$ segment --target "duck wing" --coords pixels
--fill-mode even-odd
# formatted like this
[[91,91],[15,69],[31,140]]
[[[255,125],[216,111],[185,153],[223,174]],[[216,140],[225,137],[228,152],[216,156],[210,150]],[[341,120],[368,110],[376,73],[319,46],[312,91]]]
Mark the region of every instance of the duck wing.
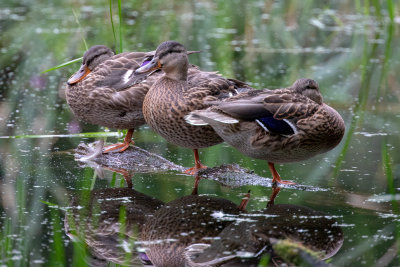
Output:
[[95,70],[99,78],[94,85],[97,87],[101,87],[112,88],[116,91],[121,91],[141,82],[145,80],[150,74],[135,74],[135,70],[149,62],[153,57],[155,52],[154,51],[150,52],[128,52],[119,54],[104,62]]
[[281,120],[285,119],[298,121],[297,120],[312,116],[320,107],[321,105],[315,102],[302,94],[294,93],[293,90],[287,89],[282,90],[276,90],[275,89],[276,93],[267,95],[263,98],[263,106],[268,112],[273,113],[273,117],[276,119]]
[[313,115],[320,106],[316,103],[308,98],[302,95],[294,93],[291,89],[285,89],[271,90],[265,89],[263,90],[253,90],[239,94],[225,101],[215,103],[217,109],[235,118],[243,120],[251,120],[258,119],[262,117],[272,117],[279,120],[286,119],[299,119]]
[[224,78],[216,72],[210,72],[200,71],[197,67],[193,66],[193,67],[189,69],[188,76],[188,88],[185,93],[185,97],[189,99],[201,99],[203,102],[205,107],[211,105],[215,101],[220,104],[219,100],[224,100],[236,95],[240,92],[243,92],[252,89],[251,87],[244,83],[240,81],[232,79],[228,79]]

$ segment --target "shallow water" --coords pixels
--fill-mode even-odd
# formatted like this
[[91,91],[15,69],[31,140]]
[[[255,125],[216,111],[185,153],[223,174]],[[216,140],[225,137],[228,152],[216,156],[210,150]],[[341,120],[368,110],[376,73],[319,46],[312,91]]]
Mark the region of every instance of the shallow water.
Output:
[[[390,18],[392,7],[396,16],[400,11],[398,5],[366,6],[334,1],[279,2],[247,1],[200,1],[195,3],[184,1],[132,1],[123,5],[123,51],[145,51],[155,49],[160,42],[170,39],[181,41],[188,49],[204,51],[190,57],[191,62],[207,70],[218,70],[222,75],[245,81],[257,88],[277,88],[289,86],[296,78],[309,77],[318,81],[325,101],[340,112],[346,123],[346,134],[339,146],[327,153],[303,162],[280,165],[276,167],[284,179],[292,180],[304,187],[283,188],[276,199],[275,204],[291,204],[309,208],[332,216],[343,231],[343,245],[330,262],[338,266],[398,266],[400,261],[398,254],[399,218],[400,162],[398,150],[400,146],[399,61],[399,17]],[[125,186],[124,176],[109,169],[102,170],[94,164],[84,167],[74,159],[73,150],[81,143],[95,142],[95,134],[75,135],[80,132],[119,136],[113,130],[105,134],[103,128],[78,122],[73,116],[66,103],[63,90],[67,79],[78,68],[79,62],[44,74],[39,72],[82,56],[85,49],[83,38],[88,45],[103,44],[120,49],[118,30],[115,43],[109,19],[109,6],[95,1],[78,2],[2,1],[0,5],[0,187],[1,191],[0,222],[1,229],[0,264],[5,265],[75,265],[83,262],[85,251],[80,243],[67,237],[63,220],[73,197],[87,194],[88,190],[97,190]],[[131,171],[134,190],[166,202],[191,194],[195,179],[177,171],[147,172]],[[251,182],[227,186],[212,179],[200,179],[198,194],[231,200],[238,205],[245,194],[251,189],[251,195],[247,210],[253,212],[264,209],[272,190],[265,179],[256,178]],[[202,163],[211,167],[236,163],[262,177],[271,178],[266,162],[249,158],[224,144],[201,150]],[[137,146],[184,167],[193,166],[192,152],[167,143],[144,125],[133,135]],[[117,7],[115,3],[113,15],[115,26],[119,30]],[[116,137],[107,137],[109,142],[116,141]]]

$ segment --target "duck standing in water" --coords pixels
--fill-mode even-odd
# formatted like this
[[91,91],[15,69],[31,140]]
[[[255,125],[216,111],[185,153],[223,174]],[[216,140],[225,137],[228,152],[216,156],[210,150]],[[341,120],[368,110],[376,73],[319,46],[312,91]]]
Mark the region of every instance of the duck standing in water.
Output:
[[103,153],[112,152],[122,152],[128,148],[132,142],[132,135],[135,127],[145,124],[142,112],[142,105],[144,97],[148,90],[156,79],[159,73],[155,73],[145,80],[141,82],[133,73],[140,65],[153,57],[154,52],[142,53],[144,52],[128,52],[115,55],[110,48],[102,45],[96,45],[87,50],[84,54],[81,68],[67,81],[66,96],[67,102],[75,116],[79,119],[86,122],[111,128],[124,129],[129,129],[126,135],[123,143],[115,144],[105,148]]
[[227,98],[236,94],[239,87],[247,87],[244,83],[238,81],[226,79],[213,72],[204,72],[193,76],[188,73],[189,63],[185,47],[180,43],[173,41],[166,41],[158,46],[154,58],[146,65],[136,70],[136,73],[146,73],[158,69],[162,69],[165,74],[158,79],[149,90],[145,97],[143,104],[143,112],[145,120],[151,127],[155,131],[168,141],[179,146],[193,149],[195,160],[195,166],[186,171],[187,174],[195,174],[200,168],[207,168],[199,161],[198,149],[215,145],[223,141],[220,136],[216,133],[211,126],[194,126],[186,123],[184,117],[192,111],[204,109],[210,107],[206,102]]
[[[140,67],[148,63],[153,57],[155,52],[126,52],[115,55],[111,49],[103,45],[96,45],[88,49],[84,54],[81,68],[67,81],[66,96],[67,102],[75,116],[80,120],[93,124],[99,125],[111,128],[124,129],[129,129],[122,143],[109,146],[104,149],[102,153],[113,152],[122,152],[128,148],[131,143],[133,144],[132,136],[134,129],[146,123],[145,122],[142,111],[142,106],[145,95],[154,82],[161,76],[162,71],[156,71],[150,75],[138,75],[133,72]],[[188,72],[201,72],[196,66],[191,65]],[[196,51],[187,53],[195,53]]]
[[269,168],[273,176],[273,183],[292,184],[294,182],[282,181],[273,164],[302,161],[321,153],[327,152],[339,144],[345,132],[345,124],[339,113],[331,107],[324,103],[317,82],[311,79],[299,79],[289,88],[273,90],[253,90],[239,94],[223,101],[213,101],[208,109],[192,111],[186,118],[188,123],[202,127],[209,124],[223,140],[244,154],[250,157],[267,160]]

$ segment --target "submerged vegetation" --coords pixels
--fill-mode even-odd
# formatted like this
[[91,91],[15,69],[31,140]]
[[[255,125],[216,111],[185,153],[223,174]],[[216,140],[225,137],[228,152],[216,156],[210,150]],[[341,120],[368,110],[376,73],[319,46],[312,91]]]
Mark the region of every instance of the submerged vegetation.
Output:
[[[317,80],[325,101],[338,110],[345,120],[347,129],[343,141],[335,150],[307,161],[280,167],[281,176],[299,183],[328,189],[314,192],[283,189],[276,202],[301,204],[336,216],[344,232],[344,247],[330,260],[333,265],[348,266],[352,264],[388,266],[399,265],[400,234],[399,215],[400,162],[399,113],[400,86],[399,31],[400,6],[394,1],[260,1],[140,1],[78,2],[72,7],[69,1],[6,1],[0,3],[0,135],[0,263],[7,266],[20,265],[85,265],[88,248],[80,238],[70,240],[65,234],[64,217],[73,195],[88,199],[93,188],[125,187],[124,176],[105,170],[105,179],[98,179],[101,175],[89,167],[81,168],[70,153],[81,142],[89,143],[100,137],[117,138],[123,136],[117,132],[78,122],[73,116],[65,102],[64,89],[67,78],[77,70],[83,53],[90,45],[101,44],[109,46],[118,52],[154,50],[159,43],[169,39],[181,42],[189,49],[204,51],[190,56],[190,61],[206,70],[219,71],[222,75],[242,80],[259,89],[286,87],[298,78],[307,77]],[[133,178],[134,189],[166,202],[191,193],[193,178],[173,173],[136,173]],[[261,186],[224,187],[214,181],[201,179],[199,193],[223,197],[238,203],[245,192],[251,189],[250,211],[265,208],[266,199],[262,198],[271,190]],[[145,126],[134,135],[136,144],[183,166],[192,166],[191,151],[170,145]],[[234,162],[262,176],[268,176],[265,162],[248,158],[224,144],[201,150],[204,165],[213,166]],[[122,207],[119,212],[123,229],[126,210]],[[126,262],[130,261],[131,254],[127,253]]]

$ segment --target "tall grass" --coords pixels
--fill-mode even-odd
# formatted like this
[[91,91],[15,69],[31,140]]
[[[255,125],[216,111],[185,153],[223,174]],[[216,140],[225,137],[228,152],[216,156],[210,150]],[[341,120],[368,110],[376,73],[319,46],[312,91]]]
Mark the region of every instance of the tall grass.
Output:
[[[361,66],[362,66],[360,90],[352,114],[350,125],[348,126],[347,133],[344,139],[344,145],[335,163],[335,166],[333,174],[333,178],[337,179],[343,163],[349,149],[350,144],[355,131],[362,125],[369,97],[371,94],[371,82],[374,77],[374,74],[378,65],[370,63],[372,59],[380,56],[380,44],[376,43],[370,44],[370,36],[365,36],[363,47],[363,54]],[[384,50],[383,67],[380,72],[379,85],[376,94],[377,94],[376,101],[380,101],[382,87],[384,87],[386,93],[387,84],[386,84],[390,63],[392,46],[393,30],[393,19],[387,26],[386,34],[387,33]],[[380,5],[379,2],[374,0],[374,5],[376,9],[376,15],[379,20],[382,27],[386,25],[381,14],[381,9],[376,7]],[[369,17],[369,5],[367,0],[364,4],[364,14]],[[378,40],[382,37],[380,32],[376,32],[374,38],[374,39]],[[390,13],[393,13],[393,6],[391,3],[389,6],[391,10]]]
[[110,22],[112,29],[114,40],[116,47],[119,47],[118,53],[122,53],[123,51],[123,27],[122,9],[121,6],[121,0],[118,0],[118,7],[119,27],[119,46],[117,46],[116,30],[114,25],[113,14],[113,9],[112,5],[113,1],[111,0],[109,2],[109,8]]

